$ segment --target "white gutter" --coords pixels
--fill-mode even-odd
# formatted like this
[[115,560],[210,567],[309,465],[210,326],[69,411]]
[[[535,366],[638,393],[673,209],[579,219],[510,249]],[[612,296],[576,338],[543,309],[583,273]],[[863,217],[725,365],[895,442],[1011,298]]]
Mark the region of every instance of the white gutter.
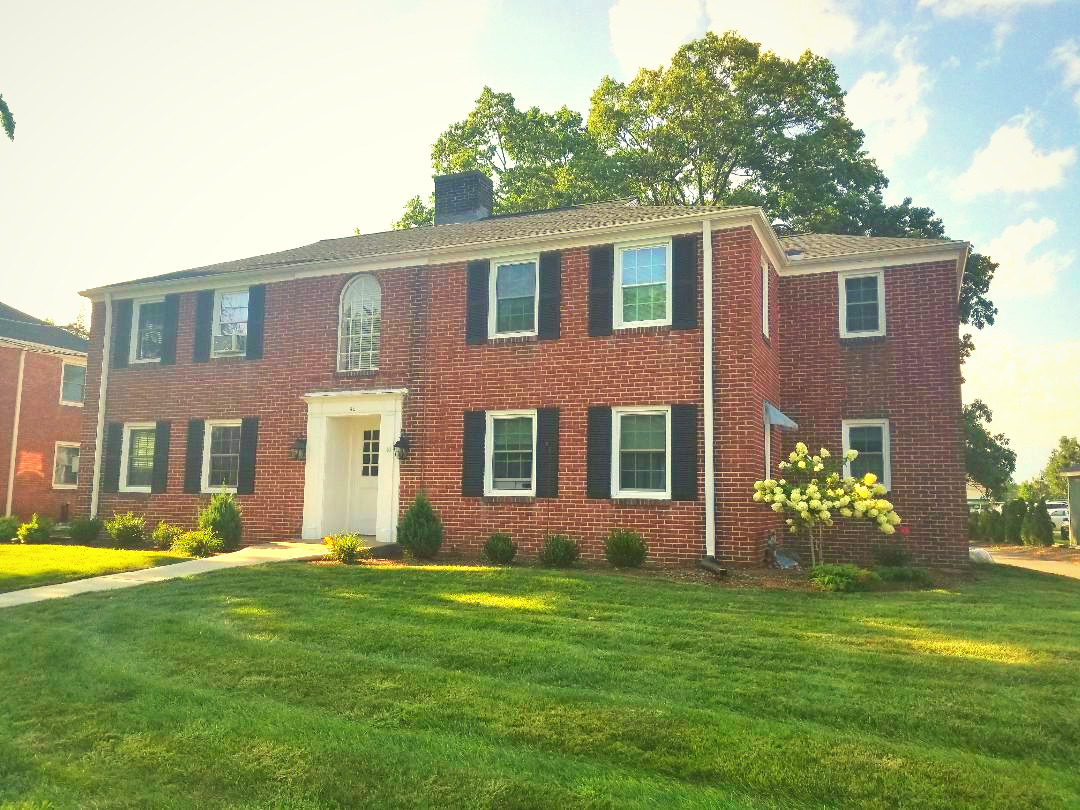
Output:
[[91,487],[90,518],[97,518],[104,435],[106,395],[111,354],[112,334],[112,294],[106,293],[104,299],[105,309],[104,329],[96,429],[94,467]]
[[25,361],[27,352],[24,348],[20,354],[16,392],[14,415],[12,433],[8,480],[6,499],[5,516],[11,516],[14,490],[21,408]]
[[712,225],[710,218],[702,221],[704,293],[704,318],[703,385],[704,403],[705,533],[706,557],[715,558],[716,547],[715,504],[715,464],[714,429],[715,415],[713,373],[713,268],[711,235]]

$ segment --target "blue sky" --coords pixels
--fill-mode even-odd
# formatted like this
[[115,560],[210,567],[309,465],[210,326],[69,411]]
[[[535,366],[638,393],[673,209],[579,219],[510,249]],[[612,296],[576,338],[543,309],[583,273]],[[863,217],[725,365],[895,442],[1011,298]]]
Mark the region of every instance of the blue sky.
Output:
[[717,0],[617,0],[531,3],[494,0],[440,2],[232,2],[140,3],[103,0],[94,4],[0,1],[5,34],[0,56],[0,89],[17,119],[16,141],[0,143],[0,300],[35,314],[67,320],[79,312],[78,288],[282,249],[353,231],[386,229],[409,196],[430,191],[429,145],[446,125],[465,116],[484,84],[547,110],[566,104],[587,114],[590,93],[605,73],[627,80],[641,65],[658,66],[683,42],[706,31],[734,29],[789,58],[809,48],[834,60],[849,98],[849,113],[891,180],[890,197],[910,196],[942,214],[950,236],[968,240],[1003,263],[991,294],[1001,311],[996,325],[975,335],[978,352],[966,368],[965,401],[980,396],[995,410],[994,427],[1008,434],[1019,454],[1018,479],[1037,473],[1059,434],[1080,435],[1080,193],[1080,4],[1064,0],[898,0],[873,4],[827,0],[780,0],[736,3]]

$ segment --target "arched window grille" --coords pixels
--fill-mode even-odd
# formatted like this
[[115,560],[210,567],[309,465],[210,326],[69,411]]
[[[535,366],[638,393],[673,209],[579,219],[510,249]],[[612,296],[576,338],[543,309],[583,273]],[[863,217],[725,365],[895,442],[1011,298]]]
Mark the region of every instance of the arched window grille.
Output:
[[338,371],[369,371],[378,369],[381,325],[381,288],[376,278],[368,273],[356,277],[349,282],[342,293],[339,328]]

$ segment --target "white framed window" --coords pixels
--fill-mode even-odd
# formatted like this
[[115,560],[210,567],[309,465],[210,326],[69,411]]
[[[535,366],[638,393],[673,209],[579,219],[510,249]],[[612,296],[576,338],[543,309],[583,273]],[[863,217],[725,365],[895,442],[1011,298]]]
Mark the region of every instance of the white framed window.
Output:
[[211,356],[216,357],[238,356],[246,354],[249,288],[230,290],[215,290],[211,339]]
[[140,363],[159,362],[161,358],[163,337],[165,324],[165,302],[163,297],[134,301],[130,341],[129,363]]
[[61,442],[55,442],[54,449],[53,482],[52,483],[53,489],[76,489],[78,484],[78,477],[80,450],[80,445],[76,442]]
[[78,363],[65,360],[62,364],[62,369],[60,393],[60,405],[84,406],[86,368],[84,363]]
[[886,334],[884,270],[838,273],[840,334],[841,338],[881,336]]
[[617,407],[612,409],[613,424],[612,439],[612,497],[671,499],[671,423],[669,406],[657,407]]
[[489,277],[488,337],[532,336],[537,334],[539,287],[538,271],[539,261],[537,255],[494,261]]
[[488,411],[486,415],[485,448],[485,496],[534,496],[536,488],[536,450],[537,422],[535,410],[516,410],[512,411]]
[[154,455],[156,439],[156,425],[153,421],[146,423],[124,423],[121,463],[121,473],[119,488],[121,492],[137,492],[150,493],[152,484]]
[[852,449],[858,451],[856,460],[845,464],[846,474],[859,479],[868,472],[874,473],[887,490],[891,490],[891,469],[889,421],[885,419],[856,419],[854,420],[843,420],[842,425],[844,453]]
[[672,255],[671,238],[658,242],[618,245],[615,249],[615,271],[613,297],[613,324],[615,328],[625,328],[671,324],[672,270]]
[[338,371],[373,371],[378,370],[381,333],[381,286],[373,274],[361,274],[350,280],[342,292],[339,320],[339,330]]
[[223,491],[235,493],[238,485],[241,433],[241,420],[236,420],[206,421],[203,446],[202,489],[204,493],[214,493]]
[[762,306],[762,333],[764,337],[769,338],[769,296],[770,278],[769,265],[762,259],[761,266],[761,282],[762,292],[761,296]]

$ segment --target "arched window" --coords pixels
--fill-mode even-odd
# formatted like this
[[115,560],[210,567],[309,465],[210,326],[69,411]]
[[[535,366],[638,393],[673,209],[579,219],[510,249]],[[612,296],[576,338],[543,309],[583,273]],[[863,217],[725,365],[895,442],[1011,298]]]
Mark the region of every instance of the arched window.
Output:
[[374,275],[365,274],[354,277],[342,292],[339,329],[338,371],[369,371],[378,369],[381,325],[381,287]]

